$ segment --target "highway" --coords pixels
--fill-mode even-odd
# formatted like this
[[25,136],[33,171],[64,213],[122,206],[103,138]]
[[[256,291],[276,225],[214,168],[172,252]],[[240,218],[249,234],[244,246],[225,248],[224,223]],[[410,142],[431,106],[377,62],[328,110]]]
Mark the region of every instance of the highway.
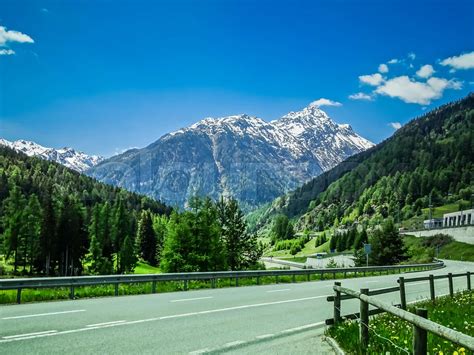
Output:
[[[325,298],[332,293],[333,280],[310,282],[189,291],[157,294],[35,303],[29,304],[0,306],[0,354],[65,354],[102,354],[141,353],[157,354],[234,353],[331,353],[330,348],[317,337],[324,330],[324,319],[332,317],[332,306]],[[372,277],[340,280],[343,286],[354,289],[367,288],[374,289],[395,286],[398,275],[386,275]],[[446,261],[446,267],[438,270],[405,274],[406,278],[432,274],[442,274],[474,271],[474,263]],[[429,296],[428,282],[415,282],[406,284],[408,302]],[[354,300],[342,301],[343,314],[358,311],[358,302]],[[448,290],[448,280],[435,280],[436,294],[446,294]],[[376,296],[389,302],[399,303],[399,293]],[[454,289],[466,289],[466,277],[454,279]]]

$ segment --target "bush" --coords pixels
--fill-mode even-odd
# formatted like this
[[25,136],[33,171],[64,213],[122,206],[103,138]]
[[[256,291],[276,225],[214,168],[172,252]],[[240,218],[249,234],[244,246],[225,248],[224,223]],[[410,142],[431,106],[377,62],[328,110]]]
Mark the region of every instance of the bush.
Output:
[[441,247],[450,243],[455,240],[454,239],[454,238],[448,235],[444,234],[436,234],[436,235],[429,237],[423,238],[422,245],[424,247],[430,247],[432,248]]

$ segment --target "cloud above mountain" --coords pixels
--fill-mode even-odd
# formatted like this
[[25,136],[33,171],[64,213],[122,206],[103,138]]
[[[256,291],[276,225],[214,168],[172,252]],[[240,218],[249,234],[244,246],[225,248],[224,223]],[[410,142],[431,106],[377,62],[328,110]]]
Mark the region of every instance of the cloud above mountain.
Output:
[[[428,105],[433,101],[442,97],[445,91],[449,89],[454,90],[460,90],[463,86],[463,81],[458,78],[448,76],[459,70],[465,70],[474,68],[474,51],[456,56],[449,57],[443,60],[438,61],[439,69],[435,70],[434,66],[430,64],[426,64],[420,65],[418,70],[415,69],[415,61],[417,57],[415,53],[410,53],[405,57],[401,59],[394,58],[378,66],[378,72],[371,74],[365,74],[358,77],[360,85],[370,86],[374,87],[371,92],[359,92],[349,95],[349,99],[372,101],[378,96],[384,96],[398,99],[406,103],[423,105],[424,106]],[[397,65],[398,64],[394,74],[389,68],[389,65]],[[442,66],[450,68],[449,73],[443,70]]]

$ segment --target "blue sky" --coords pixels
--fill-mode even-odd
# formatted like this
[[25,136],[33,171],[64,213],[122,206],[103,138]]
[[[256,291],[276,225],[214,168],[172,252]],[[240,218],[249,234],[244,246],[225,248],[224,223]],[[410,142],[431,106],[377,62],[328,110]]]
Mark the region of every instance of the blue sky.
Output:
[[247,0],[183,1],[85,1],[36,1],[2,0],[0,16],[0,136],[9,140],[28,139],[51,147],[71,146],[89,153],[111,155],[126,148],[146,146],[165,133],[190,124],[204,117],[246,113],[270,120],[324,97],[341,105],[321,107],[338,123],[350,123],[357,132],[376,143],[394,133],[393,125],[398,126],[434,107],[464,96],[474,89],[474,6],[472,1],[254,1]]

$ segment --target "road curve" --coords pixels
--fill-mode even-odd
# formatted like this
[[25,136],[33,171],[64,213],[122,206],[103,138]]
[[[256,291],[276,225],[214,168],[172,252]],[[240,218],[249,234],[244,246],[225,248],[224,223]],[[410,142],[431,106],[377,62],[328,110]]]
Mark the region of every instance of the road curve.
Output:
[[[308,353],[315,351],[314,338],[298,338],[298,333],[320,331],[324,320],[332,316],[332,308],[325,298],[332,293],[333,280],[284,284],[218,289],[212,289],[158,294],[48,302],[18,305],[0,306],[0,354],[23,354],[27,353],[44,354],[67,353],[71,354],[124,353],[160,353],[195,354],[211,351],[223,352],[228,351],[247,353],[260,352],[277,347],[284,354],[285,345],[294,340],[299,344],[299,352],[303,352],[306,345]],[[398,274],[372,277],[339,280],[343,286],[355,289],[365,288],[376,289],[396,285]],[[405,277],[433,274],[441,274],[474,271],[474,263],[446,261],[446,267],[438,270],[406,274]],[[413,301],[429,296],[428,282],[407,284],[407,301]],[[342,303],[343,314],[357,311],[358,303],[354,299]],[[445,280],[436,280],[436,294],[448,293],[448,284]],[[377,296],[386,301],[399,304],[398,293]],[[454,282],[455,289],[465,289],[466,278],[456,278]]]

